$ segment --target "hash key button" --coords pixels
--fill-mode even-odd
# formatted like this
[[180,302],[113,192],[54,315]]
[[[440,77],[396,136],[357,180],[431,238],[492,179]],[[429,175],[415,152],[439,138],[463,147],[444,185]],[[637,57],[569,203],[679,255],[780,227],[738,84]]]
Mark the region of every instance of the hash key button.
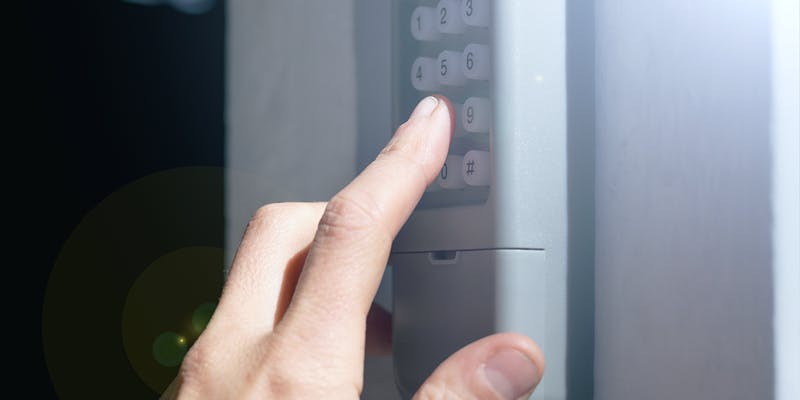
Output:
[[473,150],[466,153],[463,158],[462,174],[465,183],[470,186],[489,186],[491,177],[490,164],[490,154],[486,151]]

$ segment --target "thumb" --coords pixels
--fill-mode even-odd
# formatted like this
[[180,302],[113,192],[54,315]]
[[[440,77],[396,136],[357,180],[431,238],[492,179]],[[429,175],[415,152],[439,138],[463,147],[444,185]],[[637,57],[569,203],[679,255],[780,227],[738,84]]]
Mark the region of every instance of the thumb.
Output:
[[484,399],[511,400],[527,399],[541,380],[545,365],[541,350],[533,341],[521,334],[505,333],[485,337],[463,348],[441,363],[414,396],[414,400],[429,400],[448,399],[461,400]]

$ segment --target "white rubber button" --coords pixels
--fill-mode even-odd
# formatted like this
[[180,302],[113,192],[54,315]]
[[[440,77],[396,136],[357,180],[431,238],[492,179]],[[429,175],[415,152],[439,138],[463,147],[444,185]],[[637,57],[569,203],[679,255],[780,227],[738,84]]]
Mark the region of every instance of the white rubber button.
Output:
[[420,91],[436,91],[439,87],[437,76],[436,66],[437,60],[429,57],[419,57],[414,62],[411,69],[411,81],[414,88]]
[[467,78],[477,80],[488,80],[491,72],[490,59],[491,58],[490,53],[489,46],[478,44],[468,44],[464,49],[462,61],[463,71],[464,74]]
[[422,7],[422,6],[415,9],[412,14],[410,27],[412,35],[416,40],[425,41],[436,41],[442,36],[437,26],[436,15],[436,9],[429,7]]
[[462,107],[460,115],[461,124],[466,132],[477,133],[488,133],[491,126],[491,103],[487,98],[475,97],[471,97],[467,99]]
[[463,189],[466,185],[460,170],[463,163],[463,157],[458,155],[448,155],[444,164],[437,178],[437,181],[440,187],[447,190]]
[[464,182],[470,186],[489,186],[491,177],[490,164],[490,154],[486,151],[473,150],[466,153],[463,158],[463,162],[462,173]]
[[480,27],[488,27],[490,23],[490,7],[489,0],[461,0],[462,5],[461,9],[462,13],[462,18],[466,25]]
[[437,25],[440,32],[452,34],[460,34],[465,32],[466,26],[461,16],[460,7],[461,5],[459,0],[441,0],[437,6],[435,16],[435,22]]
[[436,62],[437,76],[439,83],[450,86],[463,86],[466,82],[466,78],[461,67],[462,59],[462,53],[458,51],[453,51],[445,50],[440,53]]

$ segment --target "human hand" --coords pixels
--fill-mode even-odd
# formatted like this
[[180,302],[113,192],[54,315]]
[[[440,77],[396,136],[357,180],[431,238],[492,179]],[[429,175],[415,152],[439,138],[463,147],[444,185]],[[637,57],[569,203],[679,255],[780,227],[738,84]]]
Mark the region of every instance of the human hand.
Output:
[[[258,210],[250,222],[237,252],[217,309],[206,329],[185,357],[178,376],[162,398],[255,399],[259,398],[358,399],[362,391],[365,348],[387,349],[388,338],[369,338],[368,334],[388,329],[374,329],[368,322],[388,320],[384,318],[368,318],[371,306],[390,252],[392,241],[411,213],[428,185],[436,177],[445,160],[454,123],[452,107],[445,98],[429,97],[420,102],[407,122],[401,126],[374,162],[327,203],[291,203],[267,205]],[[522,335],[506,333],[483,338],[461,349],[439,365],[415,395],[416,399],[509,399],[528,398],[541,378],[545,365],[541,351],[533,341]]]

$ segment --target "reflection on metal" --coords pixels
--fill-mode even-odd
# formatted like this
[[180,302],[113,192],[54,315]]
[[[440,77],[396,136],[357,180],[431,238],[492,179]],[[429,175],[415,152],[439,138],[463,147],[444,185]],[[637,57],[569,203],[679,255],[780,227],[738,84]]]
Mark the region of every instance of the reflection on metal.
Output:
[[215,0],[122,0],[125,2],[134,4],[151,6],[168,4],[177,10],[189,14],[202,14],[212,9],[215,3]]

